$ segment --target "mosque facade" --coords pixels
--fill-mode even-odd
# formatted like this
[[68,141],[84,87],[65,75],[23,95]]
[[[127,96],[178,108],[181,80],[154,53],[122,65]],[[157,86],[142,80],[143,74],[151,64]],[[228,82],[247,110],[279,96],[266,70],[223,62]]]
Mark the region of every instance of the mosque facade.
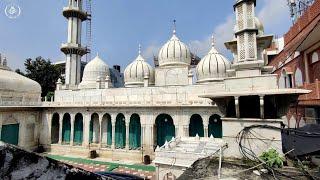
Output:
[[[66,56],[66,80],[64,85],[58,80],[54,98],[51,102],[40,102],[41,89],[38,84],[11,71],[6,65],[2,65],[0,69],[2,87],[9,87],[1,90],[1,116],[2,130],[7,128],[6,135],[12,127],[3,127],[18,124],[19,128],[14,129],[18,134],[17,145],[30,148],[31,140],[35,146],[40,143],[48,151],[59,154],[87,155],[92,150],[96,150],[100,156],[117,160],[126,160],[141,161],[146,155],[152,158],[156,148],[162,146],[176,137],[212,137],[221,139],[228,143],[228,147],[225,152],[225,156],[234,157],[241,157],[236,141],[237,133],[247,126],[258,124],[272,125],[279,127],[290,103],[294,101],[299,95],[309,92],[301,89],[282,89],[278,87],[277,76],[272,74],[272,67],[266,66],[264,50],[270,46],[273,39],[273,35],[265,35],[262,23],[254,16],[256,0],[237,0],[234,6],[236,17],[235,34],[233,39],[225,43],[226,47],[233,52],[234,62],[229,61],[220,53],[216,49],[213,40],[207,55],[203,57],[196,67],[194,72],[191,67],[192,54],[188,46],[181,41],[178,34],[174,28],[171,38],[160,49],[158,56],[158,66],[154,67],[147,63],[141,53],[140,46],[136,58],[124,69],[124,87],[117,87],[111,79],[110,67],[98,55],[85,66],[82,79],[80,79],[81,56],[87,53],[86,48],[81,45],[81,24],[89,17],[82,8],[82,0],[69,0],[68,6],[63,9],[63,15],[68,19],[68,42],[62,45],[61,50]],[[281,149],[281,138],[280,133],[273,130],[261,130],[268,142],[268,147],[275,146]],[[10,82],[21,80],[28,89]],[[5,76],[6,73],[14,74],[14,76]]]

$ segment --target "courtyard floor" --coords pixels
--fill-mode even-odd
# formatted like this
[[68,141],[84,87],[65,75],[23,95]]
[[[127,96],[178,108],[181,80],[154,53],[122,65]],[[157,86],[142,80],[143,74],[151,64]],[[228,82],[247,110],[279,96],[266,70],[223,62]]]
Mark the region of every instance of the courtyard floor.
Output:
[[75,157],[70,157],[58,155],[46,154],[47,157],[60,161],[73,166],[79,168],[92,172],[102,172],[100,171],[116,172],[135,175],[143,178],[150,179],[155,179],[155,167],[153,166],[148,166],[140,164],[127,164],[111,162],[95,160],[88,159]]

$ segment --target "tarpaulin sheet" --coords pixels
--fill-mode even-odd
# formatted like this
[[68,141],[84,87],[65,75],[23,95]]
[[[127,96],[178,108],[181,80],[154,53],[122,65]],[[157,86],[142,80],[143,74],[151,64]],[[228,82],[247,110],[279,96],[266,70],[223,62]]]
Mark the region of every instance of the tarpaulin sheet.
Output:
[[301,128],[291,129],[283,129],[282,132],[282,144],[283,152],[285,153],[290,151],[290,150],[294,149],[295,150],[288,155],[291,157],[293,157],[306,155],[310,154],[319,153],[320,151],[320,125],[315,124],[311,124],[305,126]]

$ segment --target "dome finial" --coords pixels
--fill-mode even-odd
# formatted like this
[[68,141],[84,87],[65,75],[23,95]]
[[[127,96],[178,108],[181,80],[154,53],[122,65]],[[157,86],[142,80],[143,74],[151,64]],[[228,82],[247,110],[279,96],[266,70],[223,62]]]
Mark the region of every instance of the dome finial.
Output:
[[97,52],[96,57],[99,57],[99,52]]
[[173,34],[176,35],[176,20],[174,18],[173,23]]
[[138,51],[140,56],[141,54],[141,44],[139,42],[139,50]]
[[215,46],[215,42],[214,35],[212,33],[211,40],[211,44],[213,48]]

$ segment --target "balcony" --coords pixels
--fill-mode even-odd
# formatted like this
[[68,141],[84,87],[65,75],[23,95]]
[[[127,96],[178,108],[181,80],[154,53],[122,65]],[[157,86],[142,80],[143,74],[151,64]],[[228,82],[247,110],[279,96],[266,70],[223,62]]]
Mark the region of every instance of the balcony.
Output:
[[320,82],[317,78],[314,83],[305,83],[301,88],[313,91],[308,94],[303,95],[299,96],[299,105],[314,106],[320,106]]

